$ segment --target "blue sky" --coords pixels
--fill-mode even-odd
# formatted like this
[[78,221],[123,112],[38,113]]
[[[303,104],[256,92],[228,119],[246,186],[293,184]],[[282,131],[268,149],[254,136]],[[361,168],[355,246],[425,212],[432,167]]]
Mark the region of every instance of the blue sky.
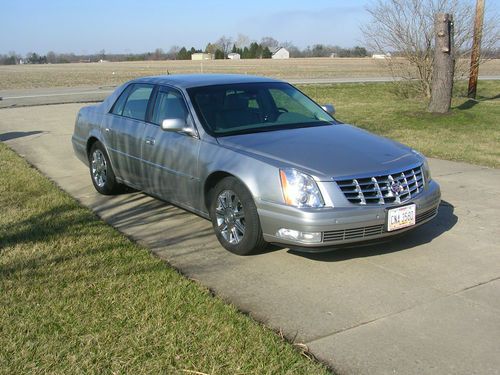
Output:
[[346,47],[361,43],[362,39],[358,25],[367,18],[364,8],[366,0],[337,1],[333,0],[253,0],[249,1],[207,0],[203,1],[187,0],[119,0],[50,1],[25,0],[19,1],[11,0],[3,2],[0,17],[0,53],[14,51],[24,54],[30,51],[45,53],[50,50],[58,52],[93,53],[102,49],[115,53],[152,51],[156,48],[167,50],[173,45],[204,48],[207,43],[225,35],[235,37],[240,33],[247,35],[253,40],[259,40],[265,36],[272,36],[281,41],[290,41],[300,47],[318,43],[334,44]]
[[[15,51],[24,55],[28,52],[46,53],[50,50],[57,52],[93,53],[103,50],[112,53],[145,52],[160,48],[167,50],[173,45],[202,48],[224,35],[235,38],[240,32],[258,41],[265,36],[271,36],[281,41],[290,41],[302,48],[317,43],[330,44],[348,47],[364,43],[358,26],[369,20],[365,7],[370,0],[192,0],[42,0],[5,0],[0,15],[0,53]],[[500,0],[488,0],[486,4],[497,12],[500,7]]]

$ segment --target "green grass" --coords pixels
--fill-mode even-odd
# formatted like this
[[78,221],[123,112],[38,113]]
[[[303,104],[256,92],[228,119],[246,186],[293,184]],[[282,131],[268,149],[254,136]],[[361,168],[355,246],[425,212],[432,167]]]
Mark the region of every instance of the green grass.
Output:
[[333,103],[337,111],[336,117],[343,122],[350,123],[376,133],[404,143],[420,151],[428,156],[450,160],[461,161],[498,168],[500,164],[500,81],[479,81],[477,101],[470,101],[465,96],[465,82],[460,82],[455,91],[451,113],[444,115],[436,115],[426,112],[427,100],[420,98],[404,98],[397,94],[392,83],[341,84],[327,85],[305,85],[300,88],[320,103]]
[[277,334],[257,323],[198,284],[185,278],[169,266],[103,222],[44,177],[0,142],[0,374],[38,373],[122,373],[143,374],[200,372],[214,374],[319,374],[328,372],[325,367],[307,358],[299,349],[284,341]]

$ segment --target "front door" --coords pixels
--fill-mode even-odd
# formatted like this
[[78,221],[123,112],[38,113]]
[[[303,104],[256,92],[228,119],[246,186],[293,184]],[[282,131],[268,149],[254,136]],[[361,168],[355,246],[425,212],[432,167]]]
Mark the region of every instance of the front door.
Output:
[[181,92],[172,88],[160,86],[157,92],[151,114],[150,123],[146,124],[142,145],[142,158],[145,165],[145,179],[148,184],[148,191],[166,200],[190,207],[195,207],[197,187],[199,183],[198,172],[198,154],[201,141],[196,137],[187,134],[167,131],[162,130],[160,125],[164,119],[181,119],[192,125],[190,115]]

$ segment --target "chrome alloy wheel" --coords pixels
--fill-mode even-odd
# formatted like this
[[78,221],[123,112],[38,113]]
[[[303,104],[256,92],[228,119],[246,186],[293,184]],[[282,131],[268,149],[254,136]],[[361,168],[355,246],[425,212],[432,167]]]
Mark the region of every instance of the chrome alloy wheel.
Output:
[[92,177],[97,186],[101,188],[105,186],[107,178],[107,165],[105,157],[102,151],[96,148],[92,155],[91,165]]
[[245,231],[245,217],[242,202],[233,190],[224,190],[218,195],[217,200],[216,212],[217,228],[227,242],[231,244],[238,244],[243,238]]

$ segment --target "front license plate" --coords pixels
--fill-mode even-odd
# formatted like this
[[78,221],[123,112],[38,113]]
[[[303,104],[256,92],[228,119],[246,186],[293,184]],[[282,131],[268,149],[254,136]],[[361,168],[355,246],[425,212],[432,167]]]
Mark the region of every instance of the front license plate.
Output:
[[387,230],[392,231],[415,225],[416,211],[416,204],[412,204],[408,205],[391,209],[388,210],[387,221]]

